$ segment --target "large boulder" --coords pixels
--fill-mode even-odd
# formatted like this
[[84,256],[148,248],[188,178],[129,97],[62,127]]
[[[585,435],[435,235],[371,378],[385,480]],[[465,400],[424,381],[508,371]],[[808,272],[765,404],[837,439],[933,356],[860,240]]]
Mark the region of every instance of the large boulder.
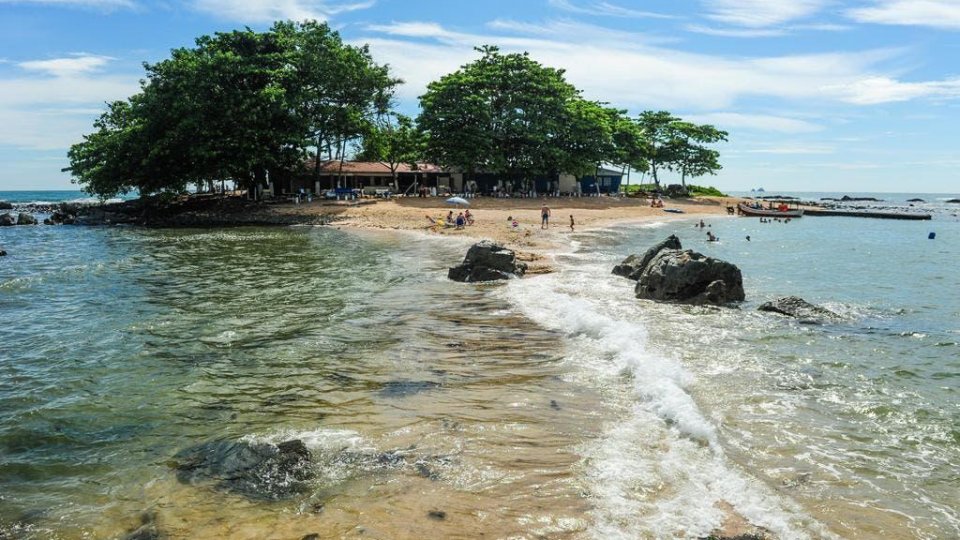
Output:
[[32,214],[22,212],[18,214],[17,223],[19,225],[34,225],[39,224],[37,220]]
[[720,305],[735,301],[741,301],[745,298],[741,271],[733,264],[706,256],[691,250],[662,250],[650,262],[640,276],[634,292],[637,298],[668,302]]
[[12,226],[17,224],[17,220],[16,216],[11,213],[7,213],[0,215],[0,226]]
[[202,481],[213,481],[218,489],[238,493],[257,500],[274,500],[288,497],[304,491],[308,488],[307,482],[313,477],[314,472],[311,466],[311,453],[301,440],[287,441],[276,445],[264,442],[253,442],[218,440],[188,448],[175,455],[175,465],[178,481],[191,484]]
[[0,210],[11,210],[14,208],[13,204],[7,201],[0,201]]
[[636,254],[629,256],[613,269],[612,273],[621,276],[626,277],[635,281],[638,280],[643,271],[652,259],[660,252],[666,249],[680,250],[682,247],[679,238],[674,235],[670,235],[669,237],[647,250],[645,254],[641,256]]
[[793,296],[787,296],[762,304],[757,310],[768,312],[773,312],[799,319],[803,322],[810,323],[818,323],[825,319],[834,319],[840,316],[827,309],[810,303],[799,297]]
[[490,241],[484,241],[472,246],[468,251],[461,265],[450,268],[448,272],[448,278],[455,281],[466,282],[476,282],[508,279],[521,276],[525,273],[527,265],[517,261],[514,252]]

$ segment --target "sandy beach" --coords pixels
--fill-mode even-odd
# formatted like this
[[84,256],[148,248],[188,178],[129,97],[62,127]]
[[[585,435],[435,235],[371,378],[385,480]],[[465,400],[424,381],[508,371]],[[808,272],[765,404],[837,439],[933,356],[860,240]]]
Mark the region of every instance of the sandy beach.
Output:
[[[664,208],[652,208],[646,199],[603,197],[576,197],[515,199],[482,197],[471,199],[469,208],[475,223],[461,229],[435,226],[435,221],[444,218],[452,209],[455,216],[465,209],[448,204],[440,197],[402,198],[390,200],[363,200],[358,203],[342,203],[336,204],[320,202],[277,208],[278,213],[315,214],[336,214],[335,226],[373,229],[418,230],[432,234],[494,240],[518,252],[518,256],[530,265],[529,274],[550,272],[546,256],[563,236],[571,234],[570,221],[572,215],[576,231],[634,221],[678,219],[709,215],[728,215],[727,206],[736,206],[738,199],[733,197],[705,197],[689,199],[664,200]],[[540,222],[540,211],[543,204],[550,208],[550,227],[543,229]]]

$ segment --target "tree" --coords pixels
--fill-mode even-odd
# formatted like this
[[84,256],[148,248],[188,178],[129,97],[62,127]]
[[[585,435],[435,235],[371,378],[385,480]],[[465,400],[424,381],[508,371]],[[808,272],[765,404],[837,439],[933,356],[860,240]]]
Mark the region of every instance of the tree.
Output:
[[676,126],[680,119],[665,111],[644,111],[636,120],[648,143],[646,158],[656,186],[659,190],[660,186],[658,170],[664,169],[671,170],[676,158],[675,154],[676,148],[675,142],[677,137]]
[[374,120],[388,110],[392,93],[399,80],[390,77],[388,67],[375,64],[366,48],[347,45],[323,23],[276,23],[270,31],[260,33],[249,29],[199,37],[194,48],[173,49],[170,58],[154,64],[144,64],[148,76],[141,84],[141,91],[122,106],[114,103],[94,127],[98,130],[70,149],[68,170],[85,190],[104,197],[135,189],[142,194],[184,190],[188,184],[207,185],[216,179],[232,179],[255,195],[271,172],[299,170],[311,146],[319,157],[322,145],[336,143],[341,160],[348,141],[361,135]]
[[686,176],[697,177],[715,173],[723,167],[719,164],[719,152],[703,146],[727,140],[728,133],[718,129],[711,125],[699,125],[686,122],[676,122],[674,126],[674,135],[672,156],[675,168],[681,175],[681,183],[686,188]]
[[470,174],[480,170],[494,172],[519,181],[525,181],[546,173],[561,160],[554,147],[568,117],[568,107],[572,101],[579,100],[579,92],[563,78],[563,71],[543,66],[530,58],[528,53],[502,55],[497,47],[485,46],[476,50],[483,55],[479,59],[429,85],[427,91],[421,98],[421,113],[417,122],[426,135],[428,156],[443,165],[458,168]]
[[421,158],[423,147],[421,134],[410,118],[400,114],[386,116],[369,130],[364,136],[361,152],[355,157],[363,161],[379,161],[388,167],[392,176],[394,190],[398,189],[397,172],[400,165],[405,164],[415,165]]

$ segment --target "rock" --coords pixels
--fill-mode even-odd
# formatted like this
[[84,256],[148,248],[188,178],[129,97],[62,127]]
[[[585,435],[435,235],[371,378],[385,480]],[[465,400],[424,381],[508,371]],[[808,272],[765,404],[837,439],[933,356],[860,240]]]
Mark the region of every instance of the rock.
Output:
[[449,269],[448,278],[455,281],[464,282],[473,282],[499,280],[522,276],[527,268],[526,264],[517,261],[516,256],[514,252],[490,241],[483,241],[472,246],[468,251],[462,264]]
[[918,198],[911,198],[913,199],[908,199],[907,202],[922,202],[920,203],[926,202],[924,199]]
[[8,253],[4,250],[0,249],[0,256],[6,256],[7,254]]
[[26,213],[22,212],[18,214],[17,223],[19,225],[37,225],[38,223],[37,219],[33,215]]
[[11,203],[7,201],[0,201],[0,210],[11,210],[14,208],[12,204],[13,203]]
[[428,518],[436,520],[445,520],[447,515],[445,511],[439,510],[432,510],[428,512]]
[[175,456],[177,477],[180,482],[192,484],[201,481],[214,481],[218,489],[241,494],[256,500],[274,500],[289,497],[306,490],[308,481],[313,477],[310,452],[301,440],[292,440],[275,445],[263,442],[241,442],[226,440],[219,440],[198,445],[181,451]]
[[17,217],[10,213],[6,213],[1,215],[0,216],[0,226],[12,226],[17,224]]
[[300,539],[303,540],[318,540],[320,539],[320,535],[316,533],[313,533],[305,535]]
[[945,202],[947,203],[960,203],[960,199],[950,199]]
[[834,312],[810,303],[799,297],[793,296],[779,298],[771,302],[767,302],[758,307],[758,311],[773,312],[796,318],[806,322],[817,322],[823,319],[839,318],[839,316]]
[[663,241],[650,248],[643,256],[637,255],[631,255],[625,259],[613,269],[613,274],[625,277],[634,280],[638,280],[643,271],[652,259],[661,251],[665,249],[669,249],[678,250],[682,249],[680,241],[675,235],[671,235]]
[[635,291],[637,298],[668,302],[720,305],[735,301],[741,301],[745,298],[741,271],[733,264],[706,256],[691,250],[663,250],[654,257],[640,275]]

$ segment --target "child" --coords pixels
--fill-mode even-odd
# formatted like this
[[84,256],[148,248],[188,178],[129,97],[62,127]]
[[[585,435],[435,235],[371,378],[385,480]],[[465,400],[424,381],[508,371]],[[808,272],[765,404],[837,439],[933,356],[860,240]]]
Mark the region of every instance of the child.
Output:
[[573,215],[570,215],[570,228],[572,232],[575,230],[575,223]]

